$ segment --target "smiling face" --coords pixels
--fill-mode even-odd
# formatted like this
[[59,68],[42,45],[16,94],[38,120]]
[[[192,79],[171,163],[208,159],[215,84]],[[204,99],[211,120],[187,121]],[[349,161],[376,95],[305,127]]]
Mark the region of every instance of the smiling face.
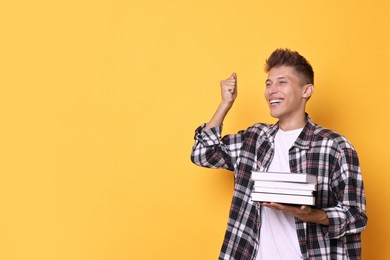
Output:
[[297,121],[298,122],[305,118],[305,106],[308,99],[311,95],[313,91],[313,85],[303,83],[303,82],[294,68],[290,66],[281,66],[272,68],[269,72],[266,82],[265,97],[270,109],[271,116],[279,119],[281,123],[285,122],[285,123]]

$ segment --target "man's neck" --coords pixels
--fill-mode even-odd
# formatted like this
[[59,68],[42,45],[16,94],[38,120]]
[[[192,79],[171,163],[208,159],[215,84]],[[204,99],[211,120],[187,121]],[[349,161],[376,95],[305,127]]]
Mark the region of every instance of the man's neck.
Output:
[[287,119],[279,119],[279,127],[284,131],[288,131],[303,128],[306,124],[307,119],[306,118],[306,114],[304,114],[298,117]]

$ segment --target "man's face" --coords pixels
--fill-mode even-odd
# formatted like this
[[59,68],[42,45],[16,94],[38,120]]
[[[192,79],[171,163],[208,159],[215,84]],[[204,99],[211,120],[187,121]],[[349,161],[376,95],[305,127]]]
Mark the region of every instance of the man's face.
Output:
[[301,116],[305,111],[306,98],[304,98],[305,94],[305,88],[300,79],[298,74],[293,67],[287,66],[279,66],[271,69],[268,74],[268,77],[266,81],[265,98],[270,109],[271,116],[279,119],[280,120],[289,120]]

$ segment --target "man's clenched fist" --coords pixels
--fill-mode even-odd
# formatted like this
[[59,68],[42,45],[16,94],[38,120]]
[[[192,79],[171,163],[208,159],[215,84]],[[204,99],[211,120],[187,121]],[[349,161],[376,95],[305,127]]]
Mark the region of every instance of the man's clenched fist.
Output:
[[237,96],[237,77],[236,73],[232,73],[232,75],[228,78],[225,80],[223,80],[220,82],[221,88],[222,102],[226,104],[231,106],[234,102]]

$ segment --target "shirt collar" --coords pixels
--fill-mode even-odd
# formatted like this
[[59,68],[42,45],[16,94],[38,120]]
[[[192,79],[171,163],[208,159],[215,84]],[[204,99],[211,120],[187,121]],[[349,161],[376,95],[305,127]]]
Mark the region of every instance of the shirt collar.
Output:
[[[316,124],[311,120],[310,116],[306,113],[306,124],[299,136],[294,144],[294,146],[300,149],[308,149],[310,148],[310,144],[313,137],[316,126]],[[279,129],[279,121],[275,124],[271,125],[269,129],[265,133],[270,142],[274,143],[274,139],[276,134]]]

